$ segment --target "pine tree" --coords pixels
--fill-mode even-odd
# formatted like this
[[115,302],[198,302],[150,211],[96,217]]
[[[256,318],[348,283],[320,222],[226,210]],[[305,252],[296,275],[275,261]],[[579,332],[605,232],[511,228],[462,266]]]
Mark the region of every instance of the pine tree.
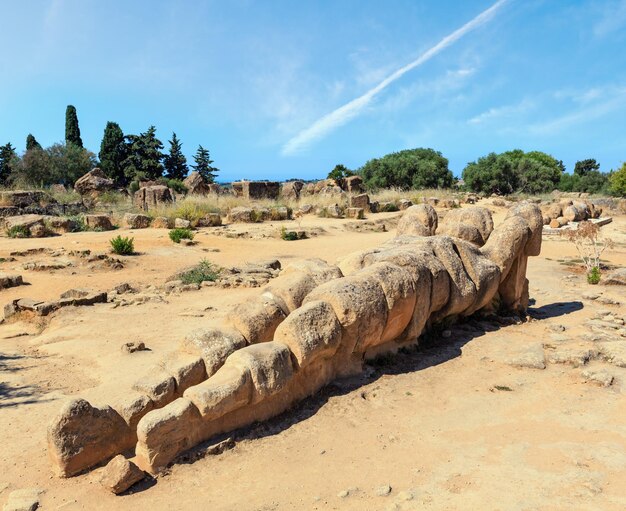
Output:
[[210,158],[209,150],[204,149],[200,144],[197,151],[194,156],[194,160],[196,164],[191,166],[194,170],[198,172],[207,183],[213,183],[217,174],[220,169],[210,166],[214,162]]
[[17,153],[10,142],[5,145],[0,147],[0,184],[5,185],[8,181],[10,176],[17,166],[18,160]]
[[26,151],[29,151],[33,149],[42,149],[42,147],[32,134],[28,134],[27,138],[26,139]]
[[188,168],[186,159],[182,152],[182,144],[175,134],[177,133],[173,133],[172,138],[169,142],[170,146],[169,154],[165,155],[163,162],[166,174],[169,179],[183,180],[186,176],[188,172]]
[[127,148],[122,130],[118,124],[114,122],[107,122],[104,133],[99,154],[100,166],[106,175],[113,179],[118,186],[126,186],[128,181],[123,168],[123,163],[127,156]]
[[80,135],[80,131],[76,109],[73,105],[68,105],[66,110],[65,133],[65,139],[67,144],[73,144],[79,147],[83,148],[83,143]]
[[161,141],[156,138],[156,128],[152,125],[146,132],[139,135],[129,135],[125,137],[127,155],[122,165],[128,182],[141,179],[153,180],[157,179],[163,175],[162,154],[163,145]]

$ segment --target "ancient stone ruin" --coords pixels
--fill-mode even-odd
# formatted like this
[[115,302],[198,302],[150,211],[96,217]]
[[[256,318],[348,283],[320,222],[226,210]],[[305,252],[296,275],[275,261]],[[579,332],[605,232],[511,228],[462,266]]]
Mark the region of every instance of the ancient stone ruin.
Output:
[[248,181],[245,180],[237,182],[233,182],[232,187],[233,193],[238,197],[242,197],[247,200],[269,199],[274,200],[279,197],[280,189],[280,183],[271,181]]
[[151,184],[148,186],[143,186],[135,192],[133,199],[134,205],[140,209],[146,211],[157,207],[160,205],[174,202],[175,198],[171,190],[166,186],[158,184]]
[[[48,429],[49,453],[57,475],[71,476],[108,461],[118,455],[134,453],[133,463],[154,475],[176,459],[181,453],[216,435],[275,416],[337,378],[361,372],[364,360],[419,342],[420,335],[438,323],[482,312],[502,311],[524,313],[528,305],[527,258],[540,254],[543,219],[540,209],[533,204],[521,203],[510,209],[503,223],[494,229],[488,210],[475,208],[446,220],[446,234],[437,234],[437,218],[428,204],[409,208],[400,223],[397,237],[378,247],[349,255],[335,266],[318,259],[289,264],[256,298],[236,306],[223,322],[184,338],[178,350],[141,378],[128,391],[106,405],[96,405],[79,398],[68,402],[53,420]],[[124,465],[118,457],[114,463]]]

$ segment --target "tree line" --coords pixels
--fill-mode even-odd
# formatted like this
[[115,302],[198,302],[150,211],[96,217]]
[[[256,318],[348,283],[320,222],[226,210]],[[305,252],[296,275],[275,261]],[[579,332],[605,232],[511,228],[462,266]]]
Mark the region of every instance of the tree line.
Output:
[[362,177],[366,187],[373,190],[394,187],[405,189],[448,188],[456,184],[467,190],[479,193],[504,195],[514,193],[536,194],[550,192],[556,189],[567,192],[584,192],[600,194],[626,195],[626,163],[619,169],[608,172],[600,172],[600,166],[595,159],[587,159],[576,162],[573,174],[567,173],[563,162],[546,153],[539,151],[524,152],[518,149],[504,152],[499,154],[491,153],[467,164],[462,173],[462,184],[455,180],[448,166],[448,160],[440,152],[427,148],[418,148],[391,153],[379,158],[370,159],[359,169],[352,171],[343,165],[337,165],[327,176],[335,179],[347,177],[356,173]]
[[174,132],[169,142],[169,150],[163,153],[164,145],[156,136],[156,127],[150,126],[145,132],[138,134],[124,134],[118,123],[107,122],[98,155],[83,147],[76,108],[70,104],[66,109],[65,124],[65,141],[43,148],[32,134],[27,135],[25,152],[20,156],[10,142],[0,147],[0,186],[48,186],[54,184],[62,184],[71,187],[78,178],[98,165],[117,187],[126,187],[140,181],[166,179],[170,181],[179,182],[185,178],[191,169],[198,172],[207,183],[214,182],[219,169],[213,166],[209,151],[200,145],[193,157],[194,164],[188,165],[186,158],[182,152],[182,143]]

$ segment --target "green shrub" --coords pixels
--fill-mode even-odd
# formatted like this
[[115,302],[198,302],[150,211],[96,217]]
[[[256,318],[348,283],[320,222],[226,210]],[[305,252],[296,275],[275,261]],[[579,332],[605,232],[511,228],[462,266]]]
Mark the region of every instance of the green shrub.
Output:
[[252,209],[251,214],[251,221],[255,223],[262,223],[263,221],[263,212],[260,211],[256,209]]
[[399,211],[399,207],[394,203],[392,201],[381,206],[380,209],[381,212],[395,212]]
[[169,236],[172,241],[179,244],[182,239],[187,239],[191,240],[194,238],[194,234],[191,229],[187,228],[176,228],[169,231]]
[[304,232],[300,234],[299,234],[295,231],[289,231],[285,228],[284,224],[280,229],[280,237],[286,241],[293,241],[306,239],[306,235]]
[[183,180],[162,178],[160,181],[166,186],[171,189],[180,194],[185,194],[188,192],[188,188],[184,185]]
[[86,224],[82,215],[72,216],[68,217],[72,225],[71,232],[85,232],[89,230],[88,226]]
[[207,260],[205,258],[199,262],[197,266],[193,268],[183,272],[179,276],[180,280],[185,284],[200,284],[205,281],[216,281],[219,277],[220,273],[220,269]]
[[130,183],[129,188],[128,188],[131,195],[134,195],[139,189],[140,188],[139,183],[137,180],[135,180]]
[[103,204],[116,205],[127,201],[127,197],[121,193],[117,191],[113,190],[107,190],[98,196],[98,201]]
[[111,239],[110,243],[112,247],[112,251],[116,254],[121,255],[132,255],[134,252],[134,238],[122,237],[119,235],[116,237]]
[[7,235],[11,238],[28,238],[32,235],[29,227],[25,226],[13,226],[7,230]]
[[587,274],[587,282],[590,284],[597,285],[600,281],[600,269],[596,266],[594,266]]

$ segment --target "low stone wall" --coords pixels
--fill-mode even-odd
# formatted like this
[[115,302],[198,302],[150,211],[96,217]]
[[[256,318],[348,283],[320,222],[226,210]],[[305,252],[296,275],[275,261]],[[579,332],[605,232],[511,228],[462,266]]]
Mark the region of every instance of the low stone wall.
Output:
[[[68,403],[51,423],[48,433],[49,451],[57,474],[71,476],[105,461],[135,445],[136,463],[144,470],[156,474],[181,453],[212,436],[277,415],[336,378],[361,371],[363,360],[416,342],[426,329],[443,319],[470,315],[479,310],[503,309],[523,313],[528,305],[527,257],[538,255],[541,247],[542,216],[538,206],[522,203],[510,209],[504,222],[489,234],[481,248],[475,243],[447,235],[421,236],[402,234],[378,248],[352,254],[333,266],[316,259],[288,265],[258,298],[235,307],[223,324],[198,332],[183,341],[176,356],[167,358],[133,386],[133,390],[109,406],[96,407],[79,398]],[[428,209],[422,221],[433,224]],[[405,214],[415,217],[414,209]]]

